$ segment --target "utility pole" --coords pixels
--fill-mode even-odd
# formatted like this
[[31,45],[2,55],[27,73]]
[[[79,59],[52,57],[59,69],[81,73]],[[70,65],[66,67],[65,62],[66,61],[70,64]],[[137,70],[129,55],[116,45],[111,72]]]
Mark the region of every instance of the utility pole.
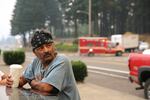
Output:
[[91,28],[92,24],[91,26],[92,22],[91,24],[91,11],[92,13],[91,8],[91,0],[89,0],[89,6],[88,19],[88,25],[89,23],[88,28],[88,33],[90,37],[92,37],[92,33]]

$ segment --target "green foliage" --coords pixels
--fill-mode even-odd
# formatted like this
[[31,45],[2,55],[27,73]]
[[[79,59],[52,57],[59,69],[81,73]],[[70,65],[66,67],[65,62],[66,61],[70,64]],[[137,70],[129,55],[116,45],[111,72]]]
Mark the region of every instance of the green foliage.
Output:
[[24,52],[25,51],[24,48],[17,48],[14,50],[19,51],[23,51]]
[[80,61],[71,61],[74,75],[75,76],[75,80],[78,82],[83,82],[86,76],[87,77],[88,76],[87,67],[85,63],[79,60]]
[[[53,29],[55,36],[73,36],[77,37],[78,36],[82,36],[86,34],[88,34],[88,26],[87,28],[88,22],[88,1],[90,0],[17,0],[12,20],[11,19],[11,24],[12,28],[11,33],[12,35],[21,34],[25,34],[30,32],[35,29],[39,28],[44,27],[46,22],[48,22],[48,29],[52,31]],[[92,23],[92,34],[96,34],[99,36],[109,36],[113,34],[122,34],[126,32],[126,31],[130,31],[136,33],[149,33],[150,31],[150,21],[149,14],[150,16],[149,8],[150,0],[91,0],[92,2],[92,19],[91,17]],[[68,29],[70,29],[70,27],[74,30],[73,35],[67,35],[67,33],[72,34],[72,32],[67,31],[63,31]],[[78,14],[77,11],[81,11]],[[72,24],[70,23],[74,23],[74,25]],[[66,32],[66,34],[63,33]],[[63,22],[64,19],[64,24]]]
[[0,56],[1,54],[1,48],[0,50]]
[[[128,31],[141,34],[144,33],[150,33],[150,17],[149,19],[150,14],[149,10],[150,6],[149,7],[150,1],[150,0],[91,0],[92,2],[92,20],[92,31],[94,35],[95,33],[99,36],[110,36],[113,34],[122,34]],[[62,6],[62,7],[64,10],[69,8],[69,10],[65,12],[65,17],[68,22],[71,20],[75,23],[76,19],[78,19],[78,23],[77,21],[78,27],[76,28],[74,27],[75,30],[74,34],[78,34],[78,36],[83,36],[84,33],[88,33],[89,32],[84,32],[85,30],[80,28],[79,24],[83,25],[88,23],[88,1],[90,0],[72,0],[74,1],[66,0],[58,0]],[[72,6],[69,6],[70,3],[72,3]],[[77,11],[80,11],[78,14]]]
[[88,25],[86,24],[80,24],[78,25],[79,29],[78,27],[79,32],[79,36],[86,36],[88,33]]
[[11,34],[14,35],[26,33],[28,33],[33,30],[39,28],[44,28],[47,21],[51,22],[46,24],[50,25],[51,23],[51,26],[56,27],[60,27],[61,23],[61,13],[59,9],[58,1],[54,0],[17,0],[16,3],[15,8],[13,13],[13,17],[11,21]]
[[56,49],[59,51],[74,52],[77,52],[78,50],[78,45],[76,44],[71,45],[69,44],[65,44],[61,42],[62,43],[56,44]]
[[73,44],[74,45],[78,45],[78,39],[76,39],[72,42]]
[[20,64],[24,63],[25,59],[25,52],[22,50],[13,50],[15,51],[11,50],[13,51],[4,51],[3,54],[3,58],[4,62],[8,65],[15,64]]

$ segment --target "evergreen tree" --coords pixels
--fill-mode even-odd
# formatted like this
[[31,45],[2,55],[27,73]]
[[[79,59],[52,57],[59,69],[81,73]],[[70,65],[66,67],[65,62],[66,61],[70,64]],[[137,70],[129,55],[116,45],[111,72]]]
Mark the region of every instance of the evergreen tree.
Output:
[[23,35],[24,46],[26,46],[26,38],[25,38],[27,33],[29,33],[34,30],[38,28],[42,28],[45,27],[45,24],[48,20],[50,23],[50,25],[57,28],[60,24],[61,26],[61,15],[58,6],[58,2],[54,0],[17,0],[15,7],[15,8],[12,21],[11,22],[12,30],[11,28],[11,33],[12,35],[16,35],[18,34]]

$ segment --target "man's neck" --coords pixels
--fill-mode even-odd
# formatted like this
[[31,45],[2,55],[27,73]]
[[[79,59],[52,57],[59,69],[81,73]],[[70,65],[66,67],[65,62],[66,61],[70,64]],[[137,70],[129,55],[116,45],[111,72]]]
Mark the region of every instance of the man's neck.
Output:
[[56,57],[57,53],[55,53],[54,56],[55,57],[51,60],[49,60],[43,63],[44,68],[48,68],[47,67]]

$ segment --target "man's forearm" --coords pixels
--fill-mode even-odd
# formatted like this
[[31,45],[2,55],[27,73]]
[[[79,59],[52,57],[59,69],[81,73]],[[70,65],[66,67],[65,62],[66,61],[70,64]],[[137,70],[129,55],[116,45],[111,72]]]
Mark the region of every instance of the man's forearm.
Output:
[[37,90],[45,92],[49,92],[49,94],[52,90],[53,88],[54,87],[49,84],[38,81],[34,80],[32,80],[30,84],[32,88]]
[[22,76],[21,75],[19,82],[19,87],[23,87],[27,82],[27,80]]

